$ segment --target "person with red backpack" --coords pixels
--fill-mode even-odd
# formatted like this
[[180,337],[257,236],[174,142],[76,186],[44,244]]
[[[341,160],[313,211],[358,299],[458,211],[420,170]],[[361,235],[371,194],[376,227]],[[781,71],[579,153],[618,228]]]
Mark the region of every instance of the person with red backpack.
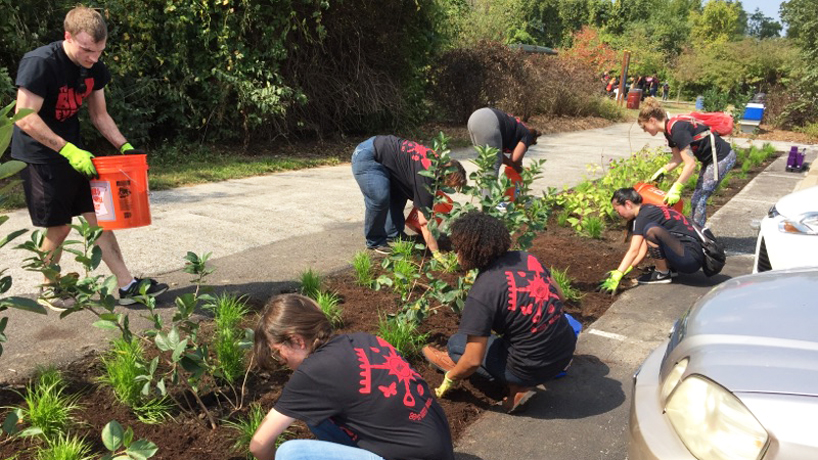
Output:
[[704,229],[706,220],[706,201],[712,195],[723,178],[732,168],[736,161],[736,155],[731,146],[720,136],[732,132],[732,117],[725,113],[695,113],[670,117],[656,98],[648,98],[643,104],[638,117],[638,123],[643,130],[654,136],[660,132],[664,133],[673,155],[670,161],[653,175],[650,180],[655,181],[681,164],[683,168],[681,174],[668,191],[664,202],[670,206],[679,201],[684,185],[696,169],[696,159],[702,163],[702,169],[691,199],[692,211],[691,220]]

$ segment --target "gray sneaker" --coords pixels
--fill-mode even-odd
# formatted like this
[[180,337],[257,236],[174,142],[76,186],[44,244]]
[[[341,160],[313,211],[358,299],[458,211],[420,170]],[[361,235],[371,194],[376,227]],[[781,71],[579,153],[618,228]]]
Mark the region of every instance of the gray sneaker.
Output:
[[384,244],[379,246],[371,247],[367,247],[368,250],[371,250],[379,254],[386,255],[391,255],[393,251],[391,246],[387,243]]
[[126,290],[124,289],[119,289],[119,305],[125,306],[132,305],[136,303],[142,303],[136,297],[140,296],[141,286],[146,283],[148,283],[148,287],[145,294],[151,297],[155,297],[160,295],[168,290],[168,285],[163,283],[159,283],[155,280],[150,278],[143,279],[135,278],[136,281]]

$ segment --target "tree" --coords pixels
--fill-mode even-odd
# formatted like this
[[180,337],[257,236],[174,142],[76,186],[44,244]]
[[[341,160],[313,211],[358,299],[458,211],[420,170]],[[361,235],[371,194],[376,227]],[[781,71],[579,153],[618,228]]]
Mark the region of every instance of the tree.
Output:
[[743,35],[747,24],[747,16],[740,1],[722,0],[709,0],[700,13],[695,11],[690,15],[690,22],[692,23],[691,38],[694,43],[700,46],[709,46],[738,39]]
[[755,12],[748,18],[747,35],[753,37],[760,39],[779,37],[782,27],[780,23],[764,15],[760,8],[756,8]]
[[807,56],[814,59],[818,56],[818,3],[814,0],[790,0],[781,3],[780,14],[783,22],[787,23],[787,37],[793,39]]

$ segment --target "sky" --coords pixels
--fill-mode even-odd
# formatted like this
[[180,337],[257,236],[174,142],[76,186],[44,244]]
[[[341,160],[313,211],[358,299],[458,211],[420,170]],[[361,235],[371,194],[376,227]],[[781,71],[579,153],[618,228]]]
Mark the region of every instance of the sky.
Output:
[[780,22],[779,12],[779,8],[782,1],[780,0],[740,0],[744,9],[748,14],[748,16],[753,14],[757,8],[760,8],[763,13],[767,16],[773,18],[773,20]]

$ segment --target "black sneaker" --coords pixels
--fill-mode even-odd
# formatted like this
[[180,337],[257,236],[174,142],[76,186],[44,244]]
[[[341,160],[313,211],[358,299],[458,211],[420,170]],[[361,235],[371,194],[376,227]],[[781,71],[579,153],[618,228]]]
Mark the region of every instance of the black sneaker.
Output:
[[398,236],[392,237],[388,237],[387,240],[387,244],[392,243],[398,241],[411,241],[410,237],[406,233],[402,232],[397,235]]
[[119,305],[125,306],[132,305],[136,303],[142,303],[135,298],[140,295],[141,286],[146,283],[150,283],[145,294],[151,297],[155,297],[160,295],[168,290],[168,285],[163,283],[159,283],[155,280],[150,278],[143,279],[135,278],[135,281],[127,290],[123,289],[119,289]]
[[379,246],[371,247],[367,247],[368,250],[371,250],[379,254],[386,255],[390,255],[393,251],[391,246],[387,243],[384,244]]
[[659,272],[658,270],[655,270],[638,277],[637,280],[639,284],[667,284],[672,282],[672,275],[670,272],[664,273]]
[[[650,265],[642,271],[646,274],[649,274],[657,269],[654,265]],[[677,271],[672,268],[669,268],[670,272],[671,278],[675,278],[679,276],[679,275],[678,271]]]

